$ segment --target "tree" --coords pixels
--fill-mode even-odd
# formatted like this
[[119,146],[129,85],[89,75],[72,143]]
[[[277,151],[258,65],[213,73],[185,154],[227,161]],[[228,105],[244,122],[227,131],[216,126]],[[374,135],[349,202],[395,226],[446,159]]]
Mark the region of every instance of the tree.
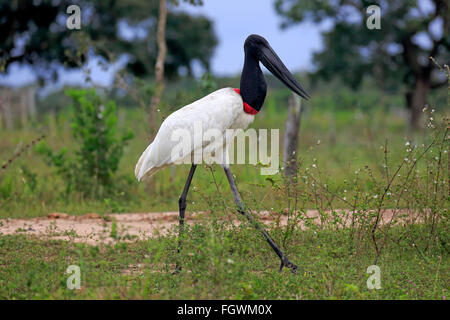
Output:
[[167,15],[166,0],[159,0],[159,11],[157,29],[157,35],[158,53],[155,66],[155,91],[151,99],[150,105],[149,116],[150,127],[153,129],[155,125],[154,124],[154,120],[155,110],[157,106],[160,102],[164,88],[164,67],[167,53],[166,34],[166,27]]
[[[159,5],[158,22],[156,30],[156,39],[158,46],[158,53],[155,65],[155,90],[150,103],[149,117],[150,123],[150,128],[154,128],[155,124],[155,110],[161,99],[164,89],[164,67],[166,62],[167,52],[166,32],[167,14],[166,0],[159,0]],[[181,31],[190,25],[188,20],[189,16],[185,14],[179,14],[178,17],[183,17],[184,19],[173,20],[177,22]],[[190,75],[192,75],[189,59],[185,59],[184,61],[179,61],[182,65],[184,63],[187,67]],[[203,4],[202,0],[186,0],[184,1],[189,2],[194,5]],[[174,55],[178,55],[185,50],[186,45],[184,45],[178,50],[174,50]],[[174,46],[176,46],[178,39],[178,34],[174,42]],[[207,70],[209,72],[209,63],[206,61]],[[210,49],[208,56],[210,59],[212,52]],[[212,24],[208,23],[208,27],[210,28]],[[178,6],[178,1],[174,3]]]
[[[385,90],[402,89],[405,96],[405,105],[410,111],[410,124],[413,129],[420,128],[420,119],[429,91],[446,84],[446,79],[439,76],[430,57],[446,62],[449,60],[450,37],[449,31],[449,9],[447,0],[433,0],[429,2],[431,10],[427,10],[415,0],[372,1],[362,0],[340,0],[331,2],[324,0],[305,1],[295,0],[276,0],[275,5],[276,11],[284,18],[283,27],[308,20],[318,23],[324,21],[332,22],[332,28],[324,33],[324,49],[313,56],[317,69],[315,76],[327,79],[338,76],[347,84],[356,89],[361,83],[365,76],[372,76],[380,88]],[[366,26],[367,8],[376,3],[381,9],[381,29],[370,29]]]
[[[164,65],[164,76],[168,78],[176,78],[182,70],[189,75],[192,75],[192,62],[197,61],[206,71],[210,71],[210,62],[216,46],[218,42],[214,32],[213,23],[205,17],[201,16],[192,16],[184,12],[175,12],[170,9],[174,6],[172,1],[167,1],[167,18],[165,28],[165,40],[167,48],[167,53]],[[159,8],[156,8],[154,14],[155,20],[143,24],[141,19],[132,25],[139,26],[145,30],[146,36],[135,39],[132,41],[133,49],[129,53],[131,57],[129,65],[129,69],[137,76],[154,75],[155,69],[156,59],[158,55],[158,44],[156,35],[158,34],[158,24],[155,19],[159,14]],[[123,47],[121,51],[130,50],[130,42],[122,42]]]
[[[135,75],[142,76],[153,75],[158,52],[155,38],[158,13],[158,1],[114,0],[46,0],[36,1],[20,0],[14,1],[0,0],[0,28],[0,72],[6,72],[13,62],[30,65],[42,80],[55,80],[57,75],[56,71],[62,66],[69,68],[79,68],[81,64],[85,63],[87,50],[95,45],[95,53],[107,59],[126,53],[129,57],[127,69]],[[176,77],[181,69],[191,70],[193,61],[198,61],[208,71],[209,62],[217,42],[211,21],[202,16],[192,16],[183,12],[175,12],[171,10],[177,3],[170,0],[167,17],[167,46],[168,54],[165,66],[167,76]],[[70,30],[66,27],[67,11],[68,5],[78,5],[81,9],[81,17],[82,25],[80,30]],[[194,4],[200,4],[200,0],[188,0]],[[203,29],[193,30],[192,26]],[[183,23],[177,21],[182,19]]]

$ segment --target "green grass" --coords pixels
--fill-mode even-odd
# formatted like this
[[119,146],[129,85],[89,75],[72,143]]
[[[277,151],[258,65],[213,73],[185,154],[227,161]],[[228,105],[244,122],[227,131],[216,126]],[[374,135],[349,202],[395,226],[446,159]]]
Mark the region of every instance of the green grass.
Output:
[[[178,197],[182,190],[189,167],[185,165],[175,167],[173,175],[171,169],[165,169],[155,175],[150,186],[145,183],[138,183],[134,176],[134,167],[140,155],[148,143],[145,125],[145,116],[138,110],[121,111],[118,124],[123,128],[131,127],[136,136],[126,148],[119,169],[118,193],[101,199],[86,199],[78,193],[66,194],[64,181],[56,175],[54,168],[48,166],[44,158],[31,148],[11,164],[6,170],[0,171],[0,217],[33,217],[56,211],[77,214],[92,212],[143,212],[176,210]],[[399,163],[405,155],[405,143],[407,139],[407,128],[402,117],[383,111],[374,112],[370,114],[352,110],[344,110],[333,112],[324,112],[310,108],[304,114],[301,125],[299,147],[299,160],[307,167],[316,161],[321,170],[331,177],[333,185],[344,188],[346,179],[351,178],[355,171],[366,166],[371,167],[377,173],[383,173],[384,152],[380,148],[387,140],[390,151],[389,157],[392,164]],[[46,134],[45,143],[55,150],[68,149],[69,153],[76,148],[75,143],[70,134],[70,125],[65,114],[61,113],[56,118],[49,116],[37,125],[25,130],[0,130],[0,157],[6,161],[18,147],[23,146],[42,134]],[[260,175],[260,168],[249,165],[232,165],[231,169],[236,176],[239,189],[244,193],[250,193],[257,202],[264,202],[265,210],[276,206],[276,199],[272,195],[271,183],[267,176]],[[208,196],[216,192],[210,170],[202,168],[197,171],[192,184],[201,192],[191,194],[192,210],[206,210],[203,199],[197,195],[202,194]],[[280,128],[281,141],[286,114],[269,100],[266,107],[256,118],[253,128]],[[218,169],[215,178],[224,195],[228,195],[228,188],[225,175]],[[426,140],[426,136],[421,134],[416,137],[418,145]],[[279,175],[271,178],[281,179]],[[258,185],[258,192],[253,192]]]
[[[184,268],[180,274],[174,275],[176,237],[171,236],[161,237],[133,243],[120,242],[114,245],[91,246],[60,241],[44,241],[20,235],[0,237],[0,299],[262,299],[445,299],[448,295],[450,275],[450,261],[443,248],[438,246],[428,251],[426,261],[407,241],[391,242],[385,249],[382,259],[378,262],[381,272],[381,290],[368,290],[366,283],[368,278],[367,267],[373,264],[373,249],[370,244],[358,249],[350,244],[348,230],[295,231],[285,246],[286,252],[291,260],[299,265],[300,271],[295,275],[286,270],[278,272],[279,260],[260,236],[253,229],[242,226],[232,232],[225,229],[223,225],[212,223],[205,226],[193,226],[186,235],[180,260]],[[70,290],[65,286],[68,276],[65,272],[69,265],[78,265],[81,270],[81,290]],[[405,232],[400,229],[394,229],[394,236],[401,239]],[[274,240],[281,241],[281,233],[272,228]],[[421,232],[418,226],[414,232]]]
[[[185,236],[182,254],[176,257],[176,234],[129,243],[122,242],[114,222],[109,235],[119,242],[114,245],[92,246],[61,241],[46,241],[24,235],[0,235],[0,299],[70,298],[97,299],[106,298],[223,299],[446,299],[450,283],[449,234],[450,197],[448,126],[448,108],[431,115],[442,124],[436,129],[429,128],[410,137],[404,116],[395,111],[395,99],[378,109],[368,107],[378,99],[343,92],[337,100],[328,94],[307,107],[302,119],[298,149],[299,159],[298,180],[288,186],[281,173],[270,177],[260,175],[259,166],[235,165],[231,167],[242,197],[248,208],[255,211],[268,210],[277,215],[286,214],[293,218],[308,209],[317,209],[325,223],[318,226],[313,224],[304,232],[292,221],[284,228],[274,223],[269,232],[301,270],[297,276],[287,271],[278,274],[279,261],[270,248],[247,223],[233,229],[217,215],[230,215],[234,205],[226,179],[220,167],[201,166],[196,172],[188,198],[188,213],[203,210],[209,211],[205,225],[191,226]],[[30,148],[0,173],[0,218],[22,218],[42,216],[50,212],[64,212],[75,215],[88,213],[174,211],[178,209],[178,197],[183,188],[189,166],[179,166],[158,172],[150,183],[138,183],[134,176],[134,167],[140,155],[148,144],[145,113],[137,109],[119,109],[119,129],[132,128],[135,137],[125,149],[115,184],[117,193],[96,199],[85,198],[77,192],[66,194],[64,182],[34,149]],[[27,128],[10,130],[0,129],[0,158],[6,161],[19,149],[43,134],[47,145],[55,150],[68,149],[69,154],[78,148],[70,132],[69,114],[64,111],[55,116],[47,115]],[[281,102],[281,92],[275,91],[270,96],[251,128],[278,128],[282,138],[286,114]],[[419,214],[419,223],[407,223],[400,228],[401,215],[396,216],[393,225],[375,225],[377,213],[384,209],[400,209]],[[82,290],[67,290],[65,269],[72,263],[81,267]],[[381,269],[381,290],[368,290],[366,269],[375,262]],[[343,228],[339,217],[332,210],[346,207],[355,211],[356,225],[352,228]],[[171,275],[178,259],[185,269],[178,275]],[[168,105],[161,109],[166,116],[173,107]]]

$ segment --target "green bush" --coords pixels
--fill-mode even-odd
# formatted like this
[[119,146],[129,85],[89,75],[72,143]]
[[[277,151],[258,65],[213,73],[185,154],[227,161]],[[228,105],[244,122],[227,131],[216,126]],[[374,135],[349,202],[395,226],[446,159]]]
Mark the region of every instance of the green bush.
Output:
[[46,156],[50,165],[56,167],[58,173],[66,183],[66,192],[77,191],[88,197],[100,198],[114,191],[114,182],[119,163],[123,155],[123,150],[128,141],[133,137],[132,131],[128,131],[121,135],[118,135],[116,107],[114,101],[103,102],[101,98],[96,94],[94,89],[68,90],[65,93],[73,99],[72,107],[73,113],[71,122],[72,134],[79,148],[73,152],[73,156],[69,157],[65,148],[58,153],[56,153],[43,143],[38,146],[38,152]]

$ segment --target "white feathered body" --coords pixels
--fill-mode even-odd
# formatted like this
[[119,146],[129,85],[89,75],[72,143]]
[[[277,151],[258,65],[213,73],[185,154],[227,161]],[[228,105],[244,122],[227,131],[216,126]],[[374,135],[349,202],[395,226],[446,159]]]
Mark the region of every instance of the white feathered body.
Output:
[[[253,120],[255,116],[244,112],[243,101],[240,94],[236,93],[233,88],[222,88],[188,105],[181,108],[168,116],[163,122],[154,140],[146,149],[141,156],[135,168],[135,174],[138,180],[140,181],[149,177],[158,171],[168,166],[175,164],[183,163],[184,158],[192,159],[192,154],[200,148],[203,155],[203,160],[207,162],[204,156],[210,154],[210,150],[214,150],[215,159],[211,159],[209,163],[214,162],[218,162],[219,157],[223,159],[222,154],[228,157],[228,146],[231,141],[230,137],[225,137],[227,129],[246,129]],[[179,141],[172,141],[172,134],[175,130],[180,129],[191,135],[191,140],[194,141],[194,123],[201,124],[202,132],[206,132],[211,129],[219,130],[223,136],[223,140],[204,141],[201,145],[192,145],[190,152],[178,157],[174,157],[173,152]]]

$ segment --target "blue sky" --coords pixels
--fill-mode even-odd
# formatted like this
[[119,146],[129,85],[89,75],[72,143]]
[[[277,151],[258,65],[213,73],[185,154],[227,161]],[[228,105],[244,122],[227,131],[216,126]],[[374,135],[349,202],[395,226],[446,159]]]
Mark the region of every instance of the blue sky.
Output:
[[214,25],[219,41],[215,54],[212,60],[212,71],[218,75],[238,73],[241,69],[243,61],[243,44],[247,36],[253,33],[260,34],[266,38],[285,63],[290,70],[302,70],[311,68],[313,51],[320,49],[322,45],[319,26],[308,23],[303,23],[282,31],[280,27],[281,18],[275,12],[273,0],[260,0],[256,1],[240,0],[206,0],[202,7],[195,7],[183,3],[180,8],[193,14],[202,14],[214,21]]

